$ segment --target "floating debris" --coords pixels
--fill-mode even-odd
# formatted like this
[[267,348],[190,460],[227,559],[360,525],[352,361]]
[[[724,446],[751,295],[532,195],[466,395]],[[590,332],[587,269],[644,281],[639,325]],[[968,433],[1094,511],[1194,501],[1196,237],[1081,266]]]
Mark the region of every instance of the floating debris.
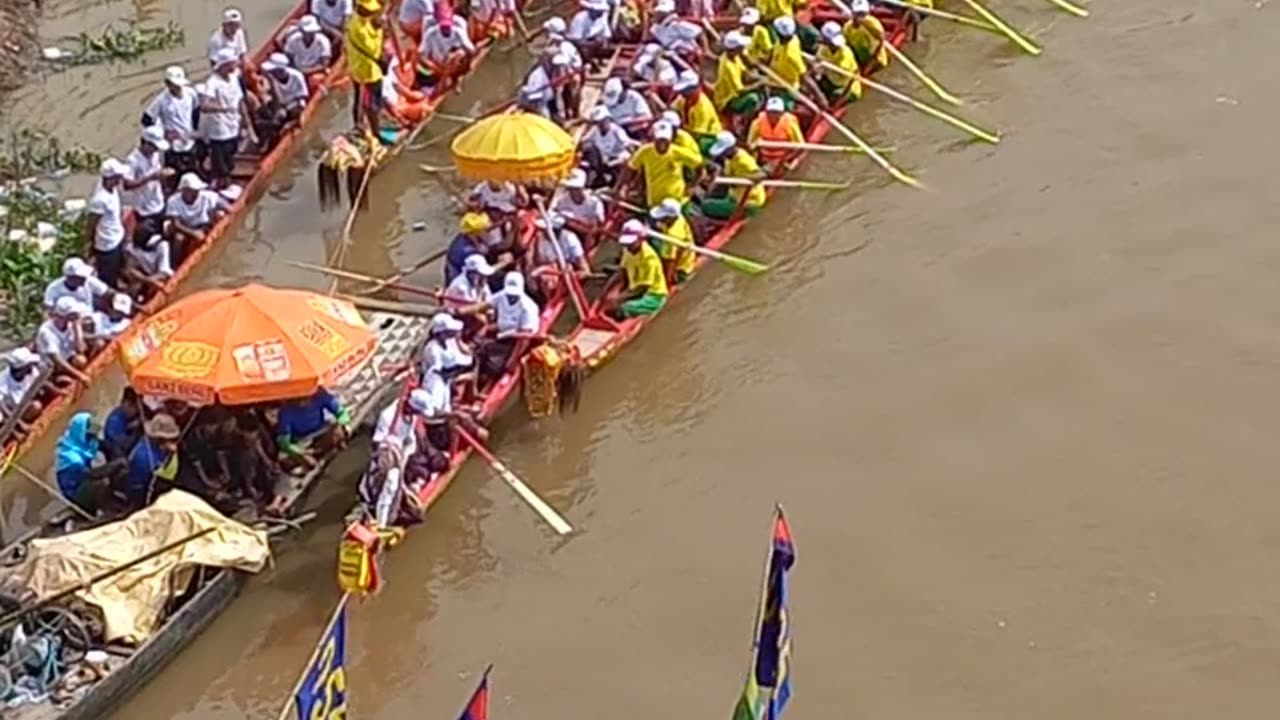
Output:
[[128,62],[137,60],[146,53],[178,47],[185,43],[185,31],[175,23],[171,22],[161,27],[143,27],[131,22],[121,30],[109,25],[96,35],[83,32],[67,40],[76,47],[69,49],[55,47],[45,48],[43,52],[45,59],[63,66],[79,66],[118,61]]

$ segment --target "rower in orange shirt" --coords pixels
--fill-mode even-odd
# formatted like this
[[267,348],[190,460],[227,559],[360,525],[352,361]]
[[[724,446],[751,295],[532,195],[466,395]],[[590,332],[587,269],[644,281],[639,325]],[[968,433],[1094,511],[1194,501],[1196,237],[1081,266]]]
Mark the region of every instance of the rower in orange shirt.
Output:
[[[804,136],[798,118],[792,113],[786,110],[782,97],[774,96],[767,101],[764,110],[752,121],[748,133],[748,145],[754,148],[762,141],[797,143],[804,143]],[[758,148],[757,155],[761,162],[772,167],[787,158],[794,151],[782,148]]]

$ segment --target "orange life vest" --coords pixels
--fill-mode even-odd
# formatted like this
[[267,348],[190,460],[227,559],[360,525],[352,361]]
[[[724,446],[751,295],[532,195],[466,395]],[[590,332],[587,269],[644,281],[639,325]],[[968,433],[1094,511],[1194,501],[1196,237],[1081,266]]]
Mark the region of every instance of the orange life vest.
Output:
[[[757,117],[759,140],[782,142],[793,142],[796,133],[794,131],[799,129],[798,119],[791,113],[784,113],[776,124],[771,123],[768,113],[762,111]],[[759,148],[758,157],[765,162],[771,162],[779,160],[787,156],[791,151],[779,148]]]

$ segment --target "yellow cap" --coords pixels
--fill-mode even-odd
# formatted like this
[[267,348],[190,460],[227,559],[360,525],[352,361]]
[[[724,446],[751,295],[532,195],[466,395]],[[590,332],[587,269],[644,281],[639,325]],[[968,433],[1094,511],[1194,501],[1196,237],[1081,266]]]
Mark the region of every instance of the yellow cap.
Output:
[[362,11],[369,13],[377,13],[382,10],[382,6],[379,0],[358,0],[357,7]]
[[463,215],[460,221],[459,226],[462,231],[466,233],[476,233],[488,230],[491,226],[491,221],[486,213],[470,212]]

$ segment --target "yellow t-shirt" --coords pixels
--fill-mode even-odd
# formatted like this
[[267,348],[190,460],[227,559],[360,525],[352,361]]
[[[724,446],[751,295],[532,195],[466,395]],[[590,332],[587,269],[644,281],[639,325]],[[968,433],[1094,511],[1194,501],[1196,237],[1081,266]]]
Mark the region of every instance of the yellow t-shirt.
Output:
[[773,36],[766,27],[757,25],[753,29],[750,35],[750,42],[744,54],[755,63],[767,63],[776,44]]
[[634,153],[628,162],[628,168],[642,172],[645,181],[646,195],[649,208],[658,205],[662,200],[670,197],[682,200],[686,199],[685,169],[696,169],[702,165],[702,156],[698,153],[679,146],[673,142],[666,153],[659,153],[652,143],[645,144]]
[[713,88],[713,100],[717,109],[722,110],[742,93],[746,86],[745,79],[746,64],[742,57],[731,57],[727,55],[720,55],[718,62],[716,79]]
[[779,17],[786,15],[794,16],[797,10],[807,6],[807,0],[759,0],[758,5],[758,9],[763,20],[767,22]]
[[670,107],[682,117],[682,128],[697,136],[713,136],[722,131],[722,124],[718,113],[711,99],[701,91],[692,105],[686,108],[687,102],[684,96],[677,97]]
[[622,251],[621,266],[625,273],[629,290],[633,290],[643,286],[648,286],[648,293],[665,297],[669,293],[662,264],[658,254],[646,240],[640,239],[640,252],[632,252],[629,248]]
[[694,154],[701,155],[701,150],[697,142],[691,134],[682,128],[674,130],[673,144],[683,148]]
[[[760,166],[754,157],[744,149],[738,148],[725,164],[725,172],[727,177],[755,177],[761,170]],[[746,203],[750,207],[759,207],[766,203],[767,195],[764,186],[757,185],[750,188]],[[732,187],[729,195],[740,201],[742,194],[749,188],[739,187]]]
[[875,54],[874,59],[877,65],[881,67],[887,66],[889,61],[887,50],[882,46],[881,42],[885,37],[885,29],[879,19],[872,15],[866,15],[860,25],[851,19],[844,25],[843,32],[849,48],[851,48],[860,63],[864,63],[872,57],[873,50],[879,46],[879,51]]
[[348,21],[345,36],[345,55],[347,59],[348,73],[354,83],[370,84],[382,81],[383,74],[379,61],[382,55],[383,45],[383,31],[373,25],[370,18],[354,14]]
[[802,78],[807,69],[801,45],[798,37],[793,36],[792,38],[775,46],[770,59],[770,67],[791,88],[798,89]]
[[[853,52],[847,45],[835,48],[825,44],[818,49],[817,56],[819,60],[856,74],[858,70],[857,62]],[[855,98],[861,98],[863,91],[861,81],[856,79],[851,80],[848,76],[828,68],[823,68],[823,75],[835,87],[849,86],[848,94]]]

